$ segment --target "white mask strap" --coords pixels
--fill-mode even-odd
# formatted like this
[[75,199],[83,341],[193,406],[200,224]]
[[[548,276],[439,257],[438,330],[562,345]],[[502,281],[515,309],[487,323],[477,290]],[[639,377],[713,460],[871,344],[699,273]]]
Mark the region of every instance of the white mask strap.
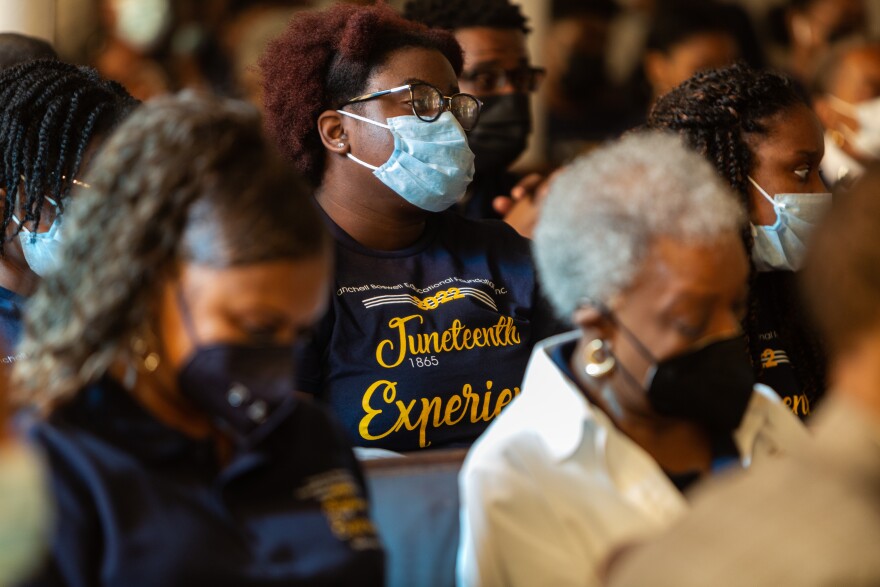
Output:
[[337,110],[337,112],[346,116],[365,122],[387,129],[391,129],[390,125],[384,124],[370,119],[356,114],[340,110]]
[[[18,225],[22,227],[22,230],[29,233],[30,231],[25,227],[23,227],[21,222],[19,218],[13,213],[10,218]],[[45,199],[56,208],[56,214],[59,207],[57,202],[53,199],[45,195]]]
[[775,208],[780,209],[785,209],[785,204],[776,202],[754,179],[749,176],[746,176],[751,183]]
[[347,153],[347,157],[351,159],[357,163],[365,167],[374,171],[378,169],[378,167],[365,162],[359,159],[350,153]]

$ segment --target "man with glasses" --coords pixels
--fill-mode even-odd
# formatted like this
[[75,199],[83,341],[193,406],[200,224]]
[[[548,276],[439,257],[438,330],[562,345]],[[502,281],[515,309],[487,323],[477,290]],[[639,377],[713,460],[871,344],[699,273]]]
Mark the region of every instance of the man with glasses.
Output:
[[404,8],[404,16],[432,27],[452,30],[464,53],[464,68],[459,78],[460,91],[475,95],[482,103],[480,122],[468,135],[469,146],[476,156],[476,175],[460,208],[465,215],[473,217],[497,217],[510,211],[512,202],[511,198],[497,196],[510,194],[519,199],[529,199],[542,178],[535,174],[526,177],[517,185],[517,178],[506,170],[525,151],[532,124],[528,96],[538,87],[545,70],[531,66],[525,40],[529,29],[519,7],[505,0],[410,0]]

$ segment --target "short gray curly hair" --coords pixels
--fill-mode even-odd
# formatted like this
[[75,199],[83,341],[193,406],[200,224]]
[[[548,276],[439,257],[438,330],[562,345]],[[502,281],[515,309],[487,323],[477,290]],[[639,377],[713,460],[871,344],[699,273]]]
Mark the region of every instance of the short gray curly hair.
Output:
[[585,298],[603,304],[632,284],[653,241],[661,235],[685,242],[711,242],[726,234],[738,236],[746,219],[741,205],[705,158],[687,148],[677,136],[665,133],[641,132],[629,135],[579,158],[554,179],[535,232],[534,251],[542,288],[560,318],[569,319]]

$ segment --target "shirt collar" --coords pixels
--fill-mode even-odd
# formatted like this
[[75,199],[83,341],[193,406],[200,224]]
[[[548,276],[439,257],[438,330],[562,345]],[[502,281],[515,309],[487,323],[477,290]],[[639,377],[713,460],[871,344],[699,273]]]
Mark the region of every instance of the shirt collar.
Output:
[[[581,331],[573,331],[549,338],[535,346],[524,380],[522,398],[524,405],[520,425],[537,430],[545,441],[549,451],[558,462],[570,457],[584,441],[584,435],[588,432],[593,435],[595,443],[604,445],[610,430],[617,428],[605,413],[587,400],[577,384],[568,377],[554,362],[553,353],[560,347],[578,340]],[[742,422],[733,435],[742,455],[743,465],[748,466],[755,455],[759,437],[775,449],[786,450],[809,441],[809,436],[803,426],[781,402],[777,394],[765,386],[758,384],[754,390]]]
[[535,403],[534,409],[527,408],[521,412],[531,417],[526,424],[539,431],[549,451],[558,462],[570,457],[582,443],[587,429],[592,428],[592,434],[596,435],[596,442],[602,443],[609,426],[614,426],[605,414],[587,400],[577,384],[566,375],[553,360],[553,353],[560,347],[578,340],[582,333],[576,330],[549,338],[535,346],[524,380],[522,400],[524,404]]

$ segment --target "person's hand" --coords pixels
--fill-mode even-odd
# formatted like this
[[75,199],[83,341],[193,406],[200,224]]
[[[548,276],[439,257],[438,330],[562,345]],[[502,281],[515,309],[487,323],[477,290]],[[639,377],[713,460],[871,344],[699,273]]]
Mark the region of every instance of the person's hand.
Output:
[[493,208],[502,215],[504,221],[511,225],[519,234],[527,238],[531,238],[539,217],[541,207],[546,196],[549,191],[549,184],[553,176],[547,177],[534,173],[523,178],[511,191],[510,196],[500,196],[493,200]]
[[507,216],[518,201],[527,198],[533,198],[536,190],[542,181],[545,179],[543,175],[538,173],[531,173],[520,180],[511,190],[510,195],[500,195],[494,198],[492,203],[494,211],[504,218]]

